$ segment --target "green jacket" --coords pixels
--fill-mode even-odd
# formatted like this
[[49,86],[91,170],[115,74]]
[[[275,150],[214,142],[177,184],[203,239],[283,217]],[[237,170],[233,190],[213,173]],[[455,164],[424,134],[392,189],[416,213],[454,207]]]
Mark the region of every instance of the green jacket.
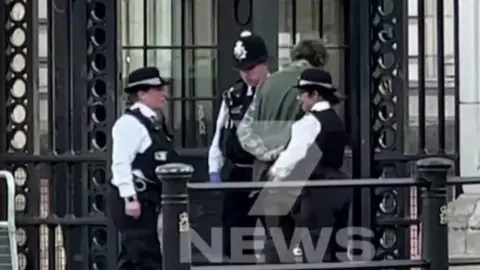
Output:
[[293,122],[303,116],[300,104],[297,98],[298,91],[291,86],[296,84],[301,73],[305,69],[311,67],[305,60],[292,63],[283,69],[272,74],[257,88],[257,93],[253,101],[242,120],[237,127],[237,134],[240,142],[243,148],[255,156],[257,160],[254,165],[254,171],[253,180],[256,181],[262,180],[271,164],[285,148],[290,138],[290,129]]

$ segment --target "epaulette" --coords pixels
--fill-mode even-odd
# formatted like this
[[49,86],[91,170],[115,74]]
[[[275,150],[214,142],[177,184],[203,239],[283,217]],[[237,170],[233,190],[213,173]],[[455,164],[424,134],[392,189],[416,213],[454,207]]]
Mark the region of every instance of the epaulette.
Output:
[[245,82],[241,79],[238,80],[227,90],[224,92],[232,92],[236,90],[237,89],[241,89],[243,87],[244,83]]
[[223,99],[227,101],[231,101],[233,97],[234,92],[237,90],[242,90],[244,86],[245,83],[244,82],[242,79],[240,79],[236,81],[234,85],[229,88],[228,90],[224,91],[222,95]]

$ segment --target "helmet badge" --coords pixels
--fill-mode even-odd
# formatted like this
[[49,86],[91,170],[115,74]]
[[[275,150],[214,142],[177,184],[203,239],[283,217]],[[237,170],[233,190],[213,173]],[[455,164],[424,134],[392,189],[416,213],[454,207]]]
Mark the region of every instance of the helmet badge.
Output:
[[243,60],[247,58],[247,52],[244,45],[242,41],[237,41],[233,50],[234,55],[237,60]]

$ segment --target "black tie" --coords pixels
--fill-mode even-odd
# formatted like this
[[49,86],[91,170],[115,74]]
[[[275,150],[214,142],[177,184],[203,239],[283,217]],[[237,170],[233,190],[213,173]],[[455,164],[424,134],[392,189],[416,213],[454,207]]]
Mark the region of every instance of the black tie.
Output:
[[256,87],[257,86],[252,86],[250,87],[251,91],[253,97],[255,95]]

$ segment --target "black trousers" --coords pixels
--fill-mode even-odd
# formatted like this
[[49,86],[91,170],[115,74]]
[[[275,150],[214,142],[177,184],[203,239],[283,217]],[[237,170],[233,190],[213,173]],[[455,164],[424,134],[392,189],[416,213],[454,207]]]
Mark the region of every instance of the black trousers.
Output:
[[[349,224],[350,204],[350,189],[327,189],[322,190],[305,190],[297,199],[289,214],[281,216],[265,216],[264,221],[267,231],[267,238],[265,244],[265,259],[267,263],[294,263],[297,259],[293,256],[292,249],[294,244],[299,244],[303,251],[303,260],[306,262],[337,262],[345,259],[347,250],[345,243],[338,243],[336,237],[338,233],[345,233]],[[318,242],[326,246],[323,256],[312,255],[302,246],[303,242],[299,243],[303,238],[305,232],[310,239],[316,249]],[[273,200],[266,201],[266,207],[270,207],[277,202],[279,204],[290,201],[292,201],[285,198],[292,195],[278,193],[272,196]],[[285,241],[287,248],[279,248],[279,244],[274,241]],[[332,231],[327,240],[322,230]],[[283,239],[278,238],[283,235]]]
[[[266,229],[266,238],[264,248],[265,263],[275,264],[282,263],[294,263],[295,261],[292,250],[288,247],[292,247],[292,239],[295,231],[296,223],[295,219],[292,215],[276,216],[270,215],[264,217],[264,222]],[[287,249],[282,249],[278,247],[275,243],[275,241],[285,241]],[[284,239],[276,239],[273,234],[273,230],[277,230],[276,236],[279,236],[278,232],[280,232]]]
[[149,199],[156,196],[156,195],[143,197],[139,195],[139,201],[141,205],[141,216],[137,219],[126,215],[124,209],[124,200],[119,197],[117,189],[112,187],[109,195],[110,211],[110,215],[113,222],[116,227],[121,234],[121,250],[117,259],[117,270],[157,270],[162,269],[162,260],[161,249],[157,233],[157,221],[159,213],[159,208],[160,204],[154,199]]
[[[345,194],[350,192],[350,190],[342,189],[334,189],[328,190],[325,189],[321,190],[307,190],[299,199],[299,213],[296,219],[297,227],[308,229],[309,236],[314,244],[319,241],[327,245],[323,258],[319,258],[316,256],[308,256],[304,249],[303,253],[305,262],[338,262],[347,260],[347,246],[346,239],[348,239],[348,230],[351,204],[349,198],[345,197]],[[322,234],[322,230],[332,231],[328,239],[324,239],[326,234]]]
[[[228,191],[224,193],[224,198],[222,215],[223,231],[223,255],[226,257],[224,261],[234,264],[251,264],[256,262],[255,254],[255,250],[253,242],[253,235],[258,217],[250,215],[249,212],[255,201],[255,197],[250,196],[252,191]],[[229,174],[228,182],[246,182],[251,181],[252,172],[251,168],[238,167],[234,167]],[[242,251],[235,248],[239,246],[235,244],[236,240],[251,241],[251,246],[243,246]],[[249,235],[243,237],[240,235]]]

